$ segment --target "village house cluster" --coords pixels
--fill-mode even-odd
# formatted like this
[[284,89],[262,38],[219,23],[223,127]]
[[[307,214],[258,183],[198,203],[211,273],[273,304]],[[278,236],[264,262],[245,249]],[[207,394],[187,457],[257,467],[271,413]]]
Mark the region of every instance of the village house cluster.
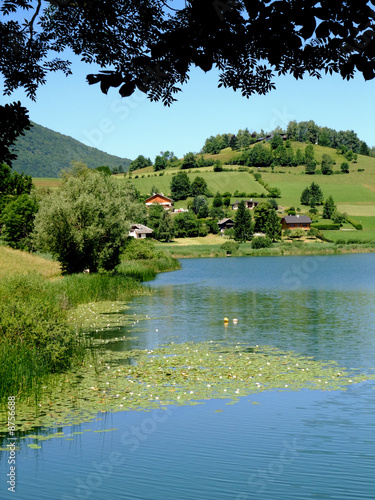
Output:
[[[310,217],[303,215],[287,215],[280,219],[283,230],[291,230],[299,228],[307,231],[310,230],[311,222],[312,222]],[[157,205],[163,206],[165,210],[170,210],[174,212],[184,212],[189,210],[181,208],[179,209],[174,209],[174,200],[161,193],[154,193],[153,195],[145,200],[146,206]],[[142,224],[132,224],[128,235],[135,238],[146,238],[152,235],[153,230]],[[230,218],[225,218],[217,222],[222,235],[226,229],[230,229],[234,227],[234,220]],[[258,206],[260,202],[252,199],[248,200],[243,200],[247,209],[252,210]],[[236,200],[231,206],[233,210],[237,210],[241,200]]]

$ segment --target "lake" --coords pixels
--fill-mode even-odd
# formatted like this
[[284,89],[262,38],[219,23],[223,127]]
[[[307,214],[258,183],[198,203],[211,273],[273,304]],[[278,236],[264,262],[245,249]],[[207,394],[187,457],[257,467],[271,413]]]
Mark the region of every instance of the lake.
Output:
[[[65,438],[45,441],[40,449],[21,448],[16,455],[17,473],[16,498],[59,500],[87,499],[176,500],[232,500],[375,499],[375,401],[374,380],[351,385],[344,391],[307,390],[291,391],[285,388],[241,397],[235,405],[224,399],[213,399],[195,406],[168,406],[167,410],[135,411],[100,413],[94,421],[63,429]],[[322,256],[196,259],[182,260],[182,270],[161,274],[150,284],[152,295],[136,297],[127,312],[141,319],[133,322],[131,342],[107,344],[108,349],[152,349],[167,343],[218,341],[264,345],[313,357],[318,360],[334,360],[354,372],[374,373],[375,363],[375,254],[358,254],[337,256]],[[7,455],[2,451],[0,498],[12,498],[6,484]],[[119,337],[119,330],[105,332],[106,338]]]

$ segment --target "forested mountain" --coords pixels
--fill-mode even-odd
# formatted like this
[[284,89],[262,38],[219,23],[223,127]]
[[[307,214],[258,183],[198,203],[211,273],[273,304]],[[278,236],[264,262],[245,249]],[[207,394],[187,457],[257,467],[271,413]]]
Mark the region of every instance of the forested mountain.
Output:
[[71,160],[82,161],[87,164],[89,168],[93,168],[104,165],[108,166],[112,169],[121,166],[124,171],[127,171],[131,160],[111,155],[103,152],[95,148],[87,146],[80,142],[68,136],[59,133],[32,122],[33,127],[29,131],[25,131],[25,135],[18,138],[15,147],[18,157],[13,163],[13,169],[19,173],[23,172],[34,177],[58,177],[61,170],[70,166]]

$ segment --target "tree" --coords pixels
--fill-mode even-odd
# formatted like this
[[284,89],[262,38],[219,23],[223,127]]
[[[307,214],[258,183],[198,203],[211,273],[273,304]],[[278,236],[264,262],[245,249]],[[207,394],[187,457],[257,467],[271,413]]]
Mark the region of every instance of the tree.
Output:
[[324,198],[323,194],[319,185],[313,182],[310,186],[310,197],[314,198],[315,200],[316,205],[322,205],[323,203]]
[[213,202],[212,204],[213,208],[221,208],[223,206],[223,202],[221,194],[218,192],[217,192],[214,197]]
[[340,167],[342,172],[345,173],[349,173],[349,164],[346,162],[342,162]]
[[321,164],[321,170],[323,175],[331,175],[333,172],[332,165],[334,164],[334,160],[332,158],[329,154],[323,154]]
[[105,174],[106,175],[112,175],[112,173],[109,167],[107,166],[99,166],[94,169]]
[[324,204],[322,217],[324,218],[322,219],[332,219],[332,217],[336,210],[336,206],[334,201],[331,195],[327,198],[327,199]]
[[184,155],[181,165],[180,169],[189,169],[196,168],[197,166],[197,160],[195,155],[191,152],[190,152]]
[[[3,163],[11,167],[12,166],[12,162],[17,156],[15,152],[10,149],[15,144],[17,137],[24,134],[24,130],[29,130],[31,127],[27,110],[25,107],[22,107],[20,101],[9,104],[5,104],[4,106],[0,106],[0,113],[1,117],[0,124],[0,164]],[[0,21],[0,34],[2,25]],[[0,69],[1,67],[1,55],[0,57]]]
[[207,189],[207,184],[203,177],[198,176],[197,175],[191,184],[191,194],[192,196],[203,195],[207,195],[208,187]]
[[302,205],[309,205],[310,199],[310,191],[309,187],[306,187],[303,191],[300,198],[300,201]]
[[[71,73],[70,62],[55,58],[53,54],[74,53],[86,62],[102,68],[99,73],[87,75],[88,84],[99,84],[102,92],[107,94],[110,88],[118,88],[122,97],[129,96],[137,89],[147,94],[151,100],[161,100],[168,106],[174,101],[180,85],[188,81],[190,68],[196,66],[206,72],[219,69],[219,86],[238,89],[246,98],[255,93],[264,94],[275,88],[273,81],[274,72],[293,75],[297,80],[306,74],[318,77],[324,72],[336,73],[347,79],[353,78],[356,71],[362,74],[368,80],[375,78],[374,41],[368,30],[374,19],[373,6],[366,0],[349,0],[343,3],[326,1],[312,3],[305,0],[292,4],[287,0],[266,3],[260,0],[249,2],[243,0],[224,2],[205,0],[188,0],[176,8],[163,0],[148,2],[133,0],[110,2],[95,2],[60,0],[36,3],[31,0],[6,0],[2,9],[3,18],[0,24],[2,39],[0,66],[4,83],[4,92],[9,95],[18,88],[23,88],[29,97],[34,98],[38,87],[44,83],[49,72],[61,71],[67,75]],[[22,10],[29,10],[29,19],[26,24],[12,19],[10,15]]]
[[154,171],[158,171],[163,170],[167,167],[167,161],[165,157],[159,155],[155,157],[154,166]]
[[257,232],[264,232],[265,230],[266,224],[269,214],[269,212],[273,209],[270,203],[266,202],[262,202],[254,208],[254,218],[255,224],[254,231]]
[[198,218],[204,218],[208,217],[209,211],[208,202],[206,198],[202,195],[198,195],[194,197],[191,207],[191,210],[196,214]]
[[38,209],[38,203],[35,197],[28,194],[22,194],[7,204],[0,216],[0,225],[3,225],[1,232],[1,236],[8,245],[14,248],[25,250],[30,250],[32,245],[31,244],[30,236],[34,227],[34,219]]
[[171,192],[172,198],[176,201],[183,200],[187,198],[190,194],[191,189],[190,182],[188,176],[185,172],[180,171],[174,176],[172,178],[170,185]]
[[265,234],[273,241],[276,241],[281,239],[282,227],[280,219],[277,214],[274,208],[272,208],[269,212],[265,223],[264,230]]
[[250,240],[253,234],[253,226],[250,211],[246,207],[245,203],[242,199],[238,205],[238,208],[236,212],[234,223],[234,236],[236,241],[244,242]]
[[155,231],[156,231],[159,225],[162,214],[166,211],[163,206],[162,206],[158,204],[154,204],[150,206],[149,205],[148,210],[147,225]]
[[147,158],[142,155],[139,155],[136,159],[131,162],[129,166],[129,172],[131,172],[135,170],[141,169],[146,167],[152,165],[152,162],[150,158]]
[[191,212],[185,212],[177,215],[174,219],[174,224],[175,236],[180,238],[189,237],[194,237],[198,236],[199,227],[198,220],[195,214]]
[[144,222],[145,210],[144,204],[138,201],[134,188],[130,183],[121,184],[112,178],[80,166],[74,174],[64,174],[62,187],[40,201],[40,208],[35,217],[35,224],[34,235],[36,247],[51,252],[61,264],[64,273],[77,273],[89,268],[90,272],[95,272],[102,268],[108,270],[114,269],[119,262],[121,250],[128,236],[129,228],[129,222]]
[[169,212],[163,209],[159,222],[155,236],[159,240],[168,242],[172,240],[174,236],[174,224]]
[[314,175],[316,170],[316,161],[312,159],[307,159],[305,165],[305,173],[309,175]]

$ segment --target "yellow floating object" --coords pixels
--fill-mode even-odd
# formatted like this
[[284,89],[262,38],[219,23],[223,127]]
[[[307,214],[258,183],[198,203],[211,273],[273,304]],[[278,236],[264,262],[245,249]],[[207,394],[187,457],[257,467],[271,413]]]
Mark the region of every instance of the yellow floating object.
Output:
[[229,322],[227,321],[229,321],[227,317],[224,317],[224,322],[227,323]]

